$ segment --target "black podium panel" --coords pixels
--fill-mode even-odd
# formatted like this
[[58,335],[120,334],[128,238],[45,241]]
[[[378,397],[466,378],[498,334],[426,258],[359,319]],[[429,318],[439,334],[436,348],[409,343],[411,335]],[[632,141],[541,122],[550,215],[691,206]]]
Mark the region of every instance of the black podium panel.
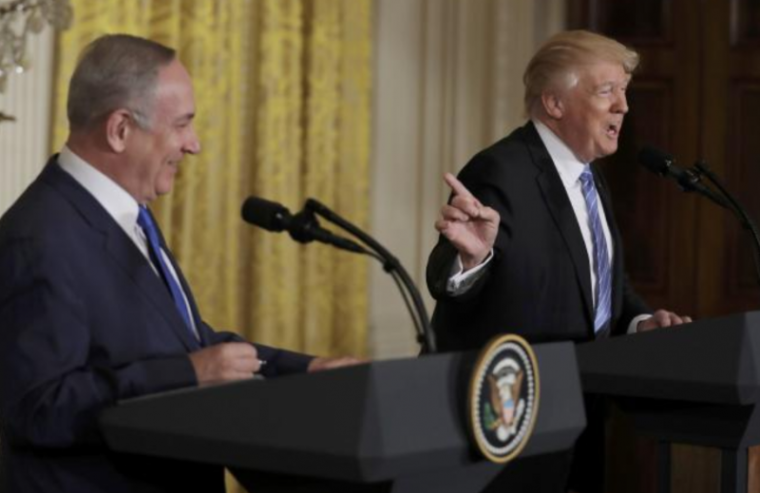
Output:
[[640,427],[664,439],[686,443],[725,447],[741,447],[760,443],[760,423],[755,406],[760,397],[760,312],[749,312],[650,332],[583,344],[577,347],[578,360],[584,392],[599,393],[618,397],[622,408],[632,412]]
[[[692,444],[720,448],[723,454],[723,491],[746,491],[747,447],[760,444],[760,412],[757,405],[760,398],[760,312],[750,312],[714,319],[708,319],[680,326],[582,344],[576,348],[584,392],[610,395],[633,420],[635,426],[640,432],[651,435],[663,442]],[[668,482],[662,479],[660,491],[666,491]],[[669,464],[669,459],[664,457],[661,464]],[[667,454],[669,449],[661,447],[661,452]]]
[[[174,458],[227,466],[243,479],[247,470],[260,472],[256,491],[263,491],[268,477],[273,484],[283,483],[286,474],[292,486],[281,491],[300,491],[297,486],[312,480],[330,480],[340,484],[396,482],[403,477],[409,486],[418,483],[417,491],[436,491],[432,483],[443,480],[442,491],[479,491],[502,467],[475,458],[469,442],[464,417],[470,373],[476,354],[458,353],[379,362],[316,373],[174,391],[125,401],[103,413],[100,421],[108,445],[116,451]],[[574,351],[570,342],[535,346],[540,374],[541,398],[535,430],[520,458],[569,449],[586,424]]]

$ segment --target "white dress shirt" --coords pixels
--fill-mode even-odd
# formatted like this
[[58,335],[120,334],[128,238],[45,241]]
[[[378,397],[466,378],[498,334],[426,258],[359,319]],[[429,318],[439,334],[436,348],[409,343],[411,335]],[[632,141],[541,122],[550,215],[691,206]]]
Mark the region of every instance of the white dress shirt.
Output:
[[[110,178],[75,154],[65,145],[58,156],[58,163],[64,171],[70,175],[89,192],[116,222],[141,253],[148,261],[156,275],[160,277],[157,267],[150,258],[146,236],[142,229],[137,223],[140,204],[124,189]],[[161,248],[161,256],[180,289],[188,314],[192,314],[187,296],[182,289],[178,276],[167,254]],[[195,321],[191,315],[190,320],[192,332],[198,337]]]

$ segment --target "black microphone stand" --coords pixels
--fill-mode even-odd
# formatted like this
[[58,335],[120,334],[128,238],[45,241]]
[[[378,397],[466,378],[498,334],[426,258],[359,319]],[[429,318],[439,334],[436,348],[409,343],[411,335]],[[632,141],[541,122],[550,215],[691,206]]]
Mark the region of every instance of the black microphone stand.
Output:
[[[417,341],[422,347],[422,353],[436,353],[437,351],[434,337],[426,309],[419,292],[411,278],[398,259],[372,237],[313,198],[306,200],[305,209],[312,211],[351,234],[367,245],[375,254],[371,252],[365,252],[382,262],[384,270],[390,274],[396,282],[409,309],[417,332]],[[412,305],[408,304],[411,297]]]
[[721,204],[733,212],[740,222],[744,230],[750,233],[753,244],[753,259],[759,284],[760,282],[760,235],[754,222],[732,193],[728,191],[722,182],[704,161],[699,161],[694,165],[697,175],[704,175],[714,184],[728,203],[727,205]]

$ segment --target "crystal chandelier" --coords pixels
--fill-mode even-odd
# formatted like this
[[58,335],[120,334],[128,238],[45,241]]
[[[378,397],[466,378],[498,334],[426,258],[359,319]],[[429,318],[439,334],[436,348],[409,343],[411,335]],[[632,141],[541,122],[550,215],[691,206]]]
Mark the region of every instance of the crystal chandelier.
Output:
[[[68,0],[13,0],[4,4],[0,4],[0,94],[5,91],[10,74],[23,74],[29,67],[29,61],[26,55],[26,43],[28,35],[40,33],[47,23],[56,29],[63,30],[69,27],[72,19],[72,9]],[[0,121],[13,121],[15,118],[0,112]]]

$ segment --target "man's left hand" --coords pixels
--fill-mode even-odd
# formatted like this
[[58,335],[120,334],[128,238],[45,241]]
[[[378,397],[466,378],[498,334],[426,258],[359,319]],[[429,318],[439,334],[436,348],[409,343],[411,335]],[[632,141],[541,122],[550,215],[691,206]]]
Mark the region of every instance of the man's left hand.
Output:
[[692,321],[691,317],[687,316],[680,316],[673,312],[662,309],[656,311],[651,318],[649,318],[640,322],[637,327],[637,332],[642,332],[658,328],[674,326],[686,323],[691,323]]
[[348,356],[342,357],[315,357],[309,364],[307,370],[309,372],[319,371],[343,367],[356,365],[368,362],[369,361],[357,358]]

